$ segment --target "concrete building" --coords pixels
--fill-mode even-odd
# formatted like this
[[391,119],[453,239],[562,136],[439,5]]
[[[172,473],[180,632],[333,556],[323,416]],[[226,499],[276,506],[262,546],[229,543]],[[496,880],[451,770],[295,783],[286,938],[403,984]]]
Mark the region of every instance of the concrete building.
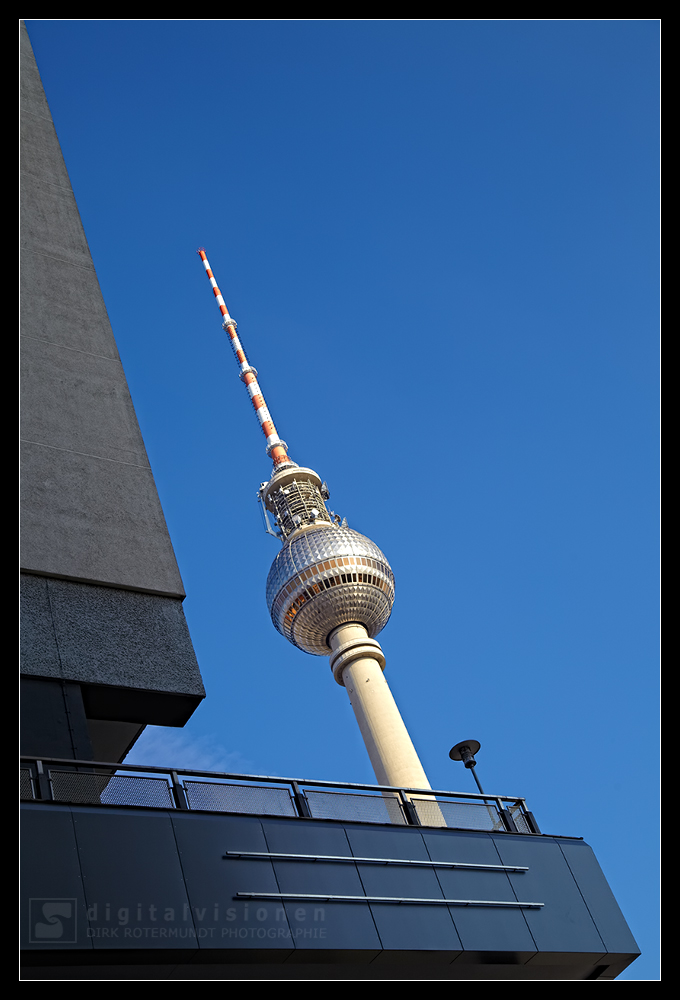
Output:
[[216,774],[125,766],[124,757],[146,724],[182,726],[205,695],[182,609],[184,591],[76,205],[27,35],[22,26],[22,112],[23,441],[22,574],[22,950],[25,979],[529,979],[612,979],[640,953],[591,850],[580,838],[542,835],[522,799],[378,786],[355,786]]
[[121,761],[146,724],[183,726],[205,694],[182,608],[185,594],[103,299],[26,30],[22,25],[21,130],[22,502],[21,539],[23,751],[58,756]]

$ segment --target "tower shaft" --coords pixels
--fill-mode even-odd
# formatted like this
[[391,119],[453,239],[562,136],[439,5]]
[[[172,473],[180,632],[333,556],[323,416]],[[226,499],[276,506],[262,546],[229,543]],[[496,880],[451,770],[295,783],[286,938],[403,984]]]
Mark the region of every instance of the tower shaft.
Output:
[[427,789],[431,787],[383,673],[385,659],[378,641],[370,639],[364,625],[350,623],[335,629],[329,639],[332,650],[330,661],[336,680],[346,688],[379,785]]

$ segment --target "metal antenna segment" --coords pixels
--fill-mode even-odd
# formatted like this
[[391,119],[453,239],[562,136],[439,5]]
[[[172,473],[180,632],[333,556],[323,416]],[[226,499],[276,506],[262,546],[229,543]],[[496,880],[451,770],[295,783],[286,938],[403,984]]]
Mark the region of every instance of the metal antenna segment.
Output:
[[288,458],[286,442],[279,437],[257,381],[257,370],[250,365],[236,332],[237,326],[236,322],[230,315],[209,264],[205,250],[200,247],[197,251],[202,261],[223,319],[222,325],[230,340],[240,371],[239,377],[244,383],[252,402],[259,422],[267,442],[267,453],[272,459],[275,471],[295,464]]

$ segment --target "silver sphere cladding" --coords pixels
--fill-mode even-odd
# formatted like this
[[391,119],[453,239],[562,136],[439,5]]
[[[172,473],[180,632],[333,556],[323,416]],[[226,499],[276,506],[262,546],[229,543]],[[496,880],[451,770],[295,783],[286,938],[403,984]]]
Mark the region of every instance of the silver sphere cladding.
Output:
[[394,601],[394,578],[390,565],[382,552],[370,539],[347,527],[325,526],[301,531],[286,541],[273,563],[267,579],[267,603],[275,628],[293,644],[311,654],[328,656],[330,651],[327,641],[330,632],[339,625],[350,622],[362,623],[372,639],[382,630],[389,619]]

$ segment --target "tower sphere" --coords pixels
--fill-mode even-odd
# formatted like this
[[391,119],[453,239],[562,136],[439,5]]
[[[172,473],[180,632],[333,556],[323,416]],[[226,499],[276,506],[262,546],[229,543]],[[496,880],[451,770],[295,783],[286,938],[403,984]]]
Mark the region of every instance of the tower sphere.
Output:
[[372,639],[386,626],[394,601],[394,578],[390,565],[381,550],[369,539],[352,529],[325,522],[303,527],[287,538],[270,569],[267,582],[267,604],[275,627],[294,645],[311,654],[329,656],[328,636],[337,626],[352,622],[363,624]]

